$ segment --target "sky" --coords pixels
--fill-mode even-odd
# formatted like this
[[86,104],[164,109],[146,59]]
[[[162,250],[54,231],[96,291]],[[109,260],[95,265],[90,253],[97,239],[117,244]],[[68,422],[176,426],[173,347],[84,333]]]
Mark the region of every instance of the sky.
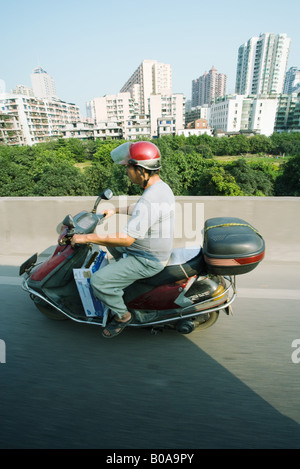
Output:
[[0,61],[0,80],[7,93],[17,85],[32,86],[30,76],[34,68],[40,66],[54,78],[58,97],[64,101],[78,104],[82,115],[86,116],[85,103],[96,97],[117,93],[145,58],[170,64],[172,68],[173,93],[183,93],[190,100],[192,80],[198,78],[214,66],[219,72],[227,75],[227,93],[234,93],[238,47],[252,37],[267,32],[278,34],[285,33],[291,38],[291,44],[288,67],[294,66],[300,69],[300,0],[250,0],[246,2],[234,0],[76,0],[16,0],[12,2],[0,0],[0,26],[1,36]]

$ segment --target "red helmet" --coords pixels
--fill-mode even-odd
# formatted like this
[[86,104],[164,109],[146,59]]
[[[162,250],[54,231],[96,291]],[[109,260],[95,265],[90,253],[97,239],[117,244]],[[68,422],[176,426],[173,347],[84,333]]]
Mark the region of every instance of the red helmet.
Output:
[[161,155],[159,150],[156,145],[150,142],[146,141],[139,141],[134,143],[127,142],[114,149],[111,153],[111,157],[115,163],[125,165],[130,164],[142,167],[148,170],[157,170],[161,168]]

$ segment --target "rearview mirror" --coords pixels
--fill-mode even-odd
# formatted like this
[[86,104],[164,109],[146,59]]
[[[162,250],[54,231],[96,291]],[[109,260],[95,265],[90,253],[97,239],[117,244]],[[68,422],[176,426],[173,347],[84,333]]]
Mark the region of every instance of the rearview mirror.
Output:
[[112,190],[108,189],[105,189],[98,197],[95,203],[94,207],[92,211],[92,213],[96,213],[97,208],[102,198],[103,199],[108,200],[112,198],[113,194]]
[[106,200],[108,200],[112,198],[113,194],[112,190],[108,189],[107,189],[104,191],[103,192],[100,197]]
[[71,229],[74,228],[75,228],[75,224],[72,216],[71,215],[67,215],[64,219],[62,223],[64,225]]

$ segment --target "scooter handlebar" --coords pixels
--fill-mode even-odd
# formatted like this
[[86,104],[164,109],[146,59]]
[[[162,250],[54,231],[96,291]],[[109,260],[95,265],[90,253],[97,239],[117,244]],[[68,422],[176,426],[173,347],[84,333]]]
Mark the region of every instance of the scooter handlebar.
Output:
[[78,226],[77,223],[73,222],[73,226],[69,224],[70,225],[64,225],[63,223],[61,233],[58,240],[59,245],[69,245],[74,234],[85,234],[94,232],[94,228],[95,229],[97,224],[101,224],[105,218],[106,217],[106,213],[101,213],[103,214],[93,214],[94,220],[94,222],[89,226],[87,225],[86,227],[82,226]]

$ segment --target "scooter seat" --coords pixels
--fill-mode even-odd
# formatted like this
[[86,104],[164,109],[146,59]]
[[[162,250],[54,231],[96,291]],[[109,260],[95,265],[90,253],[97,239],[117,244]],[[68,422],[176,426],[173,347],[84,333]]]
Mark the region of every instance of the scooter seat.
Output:
[[145,283],[149,285],[156,286],[164,284],[173,283],[179,280],[185,279],[190,277],[194,275],[206,274],[205,267],[204,258],[201,250],[196,256],[182,264],[171,265],[167,265],[162,271],[152,277],[147,278],[138,280],[138,281],[134,283]]

